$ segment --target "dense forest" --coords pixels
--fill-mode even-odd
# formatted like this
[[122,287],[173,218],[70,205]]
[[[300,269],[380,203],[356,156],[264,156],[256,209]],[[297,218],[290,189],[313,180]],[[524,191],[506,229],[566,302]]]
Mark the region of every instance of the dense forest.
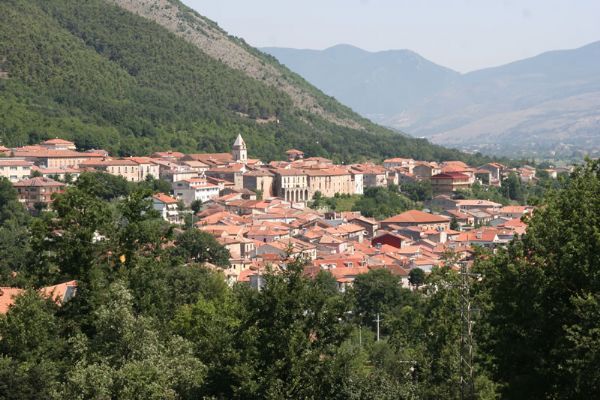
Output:
[[[266,274],[261,292],[243,283],[228,287],[221,271],[228,263],[229,253],[209,235],[192,228],[175,230],[154,213],[148,195],[160,186],[154,183],[127,184],[121,178],[93,173],[83,174],[74,186],[56,197],[51,210],[32,217],[23,209],[9,181],[0,180],[0,286],[29,287],[0,320],[0,399],[51,399],[55,398],[102,399],[490,399],[569,399],[594,398],[600,389],[600,334],[600,162],[591,162],[575,171],[563,188],[546,192],[543,206],[531,217],[527,234],[496,254],[479,251],[469,276],[456,271],[454,254],[446,255],[446,265],[427,275],[411,273],[412,290],[401,288],[398,277],[383,268],[357,277],[351,290],[340,294],[330,273],[322,272],[313,279],[303,275],[303,259],[289,259],[283,272]],[[35,292],[37,288],[75,278],[79,284],[76,296],[61,307]],[[472,305],[472,334],[466,336],[461,316],[465,295]],[[468,366],[460,358],[466,342],[473,346]],[[376,316],[380,316],[381,341],[376,339]]]
[[5,0],[0,3],[0,139],[5,146],[17,146],[36,143],[41,139],[58,136],[74,140],[80,149],[104,148],[116,155],[147,154],[153,151],[171,149],[192,152],[228,151],[236,135],[241,132],[247,143],[251,156],[269,160],[284,157],[284,151],[291,147],[303,149],[308,155],[330,157],[340,162],[400,156],[434,160],[461,159],[478,164],[485,159],[433,145],[424,140],[409,138],[373,124],[321,93],[271,58],[263,55],[264,64],[277,65],[292,82],[320,96],[328,111],[341,119],[354,121],[355,127],[334,123],[314,113],[295,107],[288,94],[229,67],[156,23],[101,0],[78,2],[63,0]]

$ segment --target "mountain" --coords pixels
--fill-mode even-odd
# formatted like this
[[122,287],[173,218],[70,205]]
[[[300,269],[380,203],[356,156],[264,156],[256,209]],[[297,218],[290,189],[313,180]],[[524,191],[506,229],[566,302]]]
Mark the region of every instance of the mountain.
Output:
[[[405,131],[416,136],[425,136],[441,144],[510,155],[546,152],[553,153],[562,147],[600,151],[600,41],[577,49],[546,52],[538,56],[497,67],[461,74],[437,66],[408,51],[371,53],[358,50],[353,52],[362,54],[360,65],[372,63],[374,69],[357,75],[356,58],[348,56],[348,52],[338,52],[337,64],[328,64],[329,68],[319,69],[323,62],[336,47],[314,53],[303,50],[265,49],[279,57],[280,61],[312,82],[329,94],[338,98],[363,114],[373,116],[377,122]],[[381,79],[371,93],[361,85],[374,79],[373,74],[381,74]],[[385,61],[381,54],[394,53],[405,60],[401,67],[397,62]],[[371,108],[363,104],[363,98],[377,98],[378,94],[387,103],[385,107],[373,100]],[[430,82],[430,86],[412,84],[423,81]],[[347,79],[345,88],[339,79]],[[390,101],[395,95],[401,100]],[[410,65],[410,59],[420,60]]]
[[458,77],[459,73],[433,63],[409,50],[394,50],[378,52],[369,52],[350,45],[338,45],[321,51],[270,47],[260,49],[271,55],[329,95],[334,96],[339,100],[364,116],[378,120],[385,121],[387,117],[423,100],[436,92]]
[[34,143],[44,138],[59,136],[74,140],[80,148],[105,148],[119,155],[140,154],[167,149],[195,152],[228,151],[238,133],[243,134],[252,156],[268,160],[283,157],[286,149],[296,147],[313,156],[333,157],[338,162],[403,155],[423,159],[470,158],[465,154],[401,135],[372,123],[323,93],[269,56],[249,46],[241,39],[230,36],[214,23],[175,0],[90,0],[75,2],[68,0],[2,0],[0,4],[0,139],[4,145],[13,146]]

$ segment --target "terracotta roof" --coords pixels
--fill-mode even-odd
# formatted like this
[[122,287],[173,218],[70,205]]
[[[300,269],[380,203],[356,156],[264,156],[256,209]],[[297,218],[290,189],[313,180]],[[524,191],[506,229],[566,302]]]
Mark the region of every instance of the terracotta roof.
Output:
[[153,199],[154,199],[166,204],[177,204],[178,201],[174,198],[170,196],[163,193],[158,193],[154,195],[153,194]]
[[437,174],[431,177],[431,179],[469,179],[469,176],[461,173],[459,172],[447,172],[443,173]]
[[296,149],[291,149],[286,151],[286,154],[303,154],[305,153],[301,151]]
[[74,142],[58,138],[54,138],[56,139],[50,139],[43,142],[41,143],[44,144],[61,144],[74,145]]
[[12,304],[14,304],[15,298],[24,292],[24,289],[7,287],[0,287],[0,314],[6,314]]
[[410,210],[405,212],[381,221],[387,223],[442,223],[449,222],[449,218],[442,216],[428,213],[417,210]]
[[14,183],[13,186],[18,187],[50,187],[48,186],[60,187],[65,186],[65,184],[46,177],[35,177],[28,179],[24,180]]
[[103,158],[105,155],[94,153],[88,153],[80,152],[72,150],[50,150],[43,148],[45,149],[15,149],[13,152],[13,156],[18,157],[43,158]]
[[529,207],[525,206],[505,206],[499,209],[500,214],[501,213],[526,213]]
[[2,157],[1,159],[0,157],[0,166],[23,166],[21,167],[33,166],[33,163],[29,161],[23,160],[25,159],[6,158]]
[[40,294],[53,300],[57,303],[61,304],[69,300],[73,296],[75,295],[75,291],[77,287],[77,281],[75,280],[70,281],[55,285],[42,288],[39,290]]

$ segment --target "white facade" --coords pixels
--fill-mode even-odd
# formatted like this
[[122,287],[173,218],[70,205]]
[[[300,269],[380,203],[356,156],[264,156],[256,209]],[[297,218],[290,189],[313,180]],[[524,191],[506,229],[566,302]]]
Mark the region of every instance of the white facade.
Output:
[[29,178],[31,173],[32,162],[27,161],[20,159],[4,158],[0,158],[0,177],[4,177],[13,183]]
[[219,187],[210,183],[206,182],[206,180],[199,178],[195,178],[176,182],[173,185],[173,190],[175,197],[182,200],[186,206],[190,206],[193,201],[198,200],[202,201],[203,203],[219,196]]

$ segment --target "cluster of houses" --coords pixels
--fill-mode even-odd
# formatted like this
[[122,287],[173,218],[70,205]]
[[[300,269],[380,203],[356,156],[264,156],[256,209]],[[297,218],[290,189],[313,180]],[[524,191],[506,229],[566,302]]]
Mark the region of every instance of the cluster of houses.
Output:
[[[306,273],[312,275],[323,269],[331,272],[342,291],[351,285],[356,276],[374,269],[387,269],[401,278],[404,285],[409,286],[408,275],[413,268],[420,268],[426,272],[444,263],[445,255],[450,251],[469,261],[476,245],[493,249],[524,233],[527,226],[522,217],[534,211],[529,206],[505,206],[491,201],[454,199],[452,193],[475,184],[498,185],[507,173],[516,172],[525,183],[535,178],[535,168],[525,167],[514,171],[496,162],[473,168],[460,161],[439,163],[400,158],[387,159],[382,165],[371,163],[340,165],[322,157],[305,157],[302,151],[294,149],[287,151],[287,160],[266,163],[248,158],[246,144],[239,134],[230,153],[188,154],[173,151],[157,152],[145,157],[112,158],[103,150],[78,151],[73,142],[60,139],[50,139],[37,145],[8,149],[0,146],[0,174],[11,181],[25,204],[31,208],[49,205],[54,193],[60,193],[84,171],[100,171],[120,176],[131,182],[140,182],[151,176],[171,182],[172,192],[153,195],[153,206],[171,224],[183,224],[181,202],[188,208],[194,203],[203,205],[201,210],[193,215],[192,223],[196,228],[212,234],[231,254],[231,267],[225,271],[229,282],[248,282],[258,286],[264,270],[283,268],[290,257],[301,257],[307,260]],[[318,191],[327,198],[339,194],[362,194],[366,188],[424,180],[430,180],[435,197],[426,205],[434,212],[411,210],[380,221],[364,217],[358,212],[327,212],[310,209],[306,205]]]
[[[246,144],[239,134],[230,153],[215,153],[185,154],[173,151],[157,152],[149,156],[117,158],[112,157],[104,150],[78,151],[73,142],[57,138],[44,141],[38,145],[26,146],[9,149],[0,145],[0,175],[13,182],[21,198],[29,207],[44,206],[51,202],[52,194],[64,190],[65,182],[74,181],[83,171],[100,171],[119,176],[131,182],[141,182],[150,176],[171,182],[174,196],[189,205],[195,201],[205,202],[218,197],[226,190],[240,191],[245,190],[257,193],[264,199],[279,198],[291,203],[306,203],[318,192],[327,198],[337,194],[362,194],[365,188],[427,180],[431,182],[434,195],[450,195],[459,190],[468,188],[476,182],[487,185],[500,185],[502,178],[511,172],[516,172],[524,182],[535,181],[536,168],[526,166],[518,169],[510,169],[498,163],[490,163],[475,169],[460,161],[450,161],[442,163],[419,161],[403,158],[394,158],[383,161],[383,165],[371,163],[336,165],[330,160],[320,157],[305,157],[302,151],[294,149],[287,150],[287,161],[275,161],[265,164],[259,160],[248,158]],[[555,169],[548,172],[553,176],[560,172]]]

